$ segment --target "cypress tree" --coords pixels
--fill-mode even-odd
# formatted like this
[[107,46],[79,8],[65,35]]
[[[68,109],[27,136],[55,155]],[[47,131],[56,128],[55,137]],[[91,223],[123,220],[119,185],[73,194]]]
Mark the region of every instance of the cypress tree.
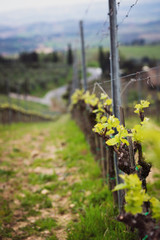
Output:
[[72,65],[73,63],[73,55],[71,45],[72,44],[68,44],[68,48],[67,57],[67,63],[68,65]]
[[109,52],[106,52],[106,54],[103,50],[102,46],[100,46],[99,49],[99,55],[98,60],[99,58],[99,64],[102,70],[102,74],[108,77],[110,72],[110,63],[109,56]]
[[54,50],[52,57],[53,62],[57,63],[59,60],[58,53],[55,51]]

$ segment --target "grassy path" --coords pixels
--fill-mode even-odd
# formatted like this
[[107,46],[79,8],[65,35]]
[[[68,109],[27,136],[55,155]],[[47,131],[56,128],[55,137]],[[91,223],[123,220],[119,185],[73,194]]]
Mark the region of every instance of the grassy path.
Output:
[[4,138],[1,138],[1,143],[5,148],[3,151],[1,148],[1,169],[0,167],[1,179],[0,187],[1,191],[1,205],[3,208],[1,213],[4,217],[3,234],[14,239],[56,239],[56,235],[60,239],[65,239],[66,234],[64,229],[66,225],[73,217],[68,199],[70,192],[68,192],[64,197],[62,193],[65,188],[66,182],[68,186],[76,181],[76,171],[71,168],[68,171],[62,159],[57,157],[56,152],[62,150],[64,143],[60,140],[56,147],[50,137],[50,129],[51,125],[45,126],[45,130],[43,130],[43,125],[36,126],[32,125],[26,127],[22,125],[14,127],[4,131]]
[[124,225],[119,223],[114,219],[117,213],[112,204],[112,198],[111,194],[104,185],[102,181],[99,166],[93,159],[83,135],[75,124],[70,120],[68,116],[64,116],[55,123],[19,124],[10,126],[0,127],[0,231],[0,239],[9,240],[9,239],[18,240],[26,239],[31,240],[39,240],[43,239],[50,240],[62,240],[66,239],[71,240],[99,240],[136,239],[133,235],[127,232]]

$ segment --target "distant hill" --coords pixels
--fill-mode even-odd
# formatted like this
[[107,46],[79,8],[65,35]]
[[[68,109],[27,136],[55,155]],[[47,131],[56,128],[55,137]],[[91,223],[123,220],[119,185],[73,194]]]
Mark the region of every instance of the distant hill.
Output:
[[[0,25],[0,53],[12,54],[17,53],[24,51],[32,51],[42,44],[51,47],[55,49],[64,49],[69,42],[74,42],[79,36],[79,25],[78,21],[74,20],[67,20],[69,21],[53,22],[42,22],[14,27]],[[127,23],[119,26],[119,38],[122,43],[128,43],[133,41],[136,39],[143,39],[148,42],[160,41],[160,30],[159,28],[160,24],[160,20],[141,24],[135,23]],[[85,34],[86,41],[90,43],[90,46],[100,44],[100,39],[102,38],[104,29],[107,32],[107,24],[104,26],[102,21],[89,21],[84,24]],[[105,46],[107,41],[104,41]]]
[[[65,49],[68,43],[75,43],[79,37],[79,20],[84,19],[84,25],[86,45],[95,46],[102,44],[107,45],[108,40],[101,41],[101,39],[105,39],[108,32],[108,4],[106,0],[100,0],[98,1],[93,1],[93,3],[89,5],[84,2],[70,5],[61,5],[61,6],[31,9],[23,9],[10,12],[0,13],[0,54],[4,53],[9,54],[18,53],[24,51],[31,51],[42,45],[57,49]],[[143,39],[148,42],[160,41],[160,4],[159,0],[140,0],[130,12],[128,17],[119,27],[119,37],[120,41],[127,44],[137,39]],[[134,1],[129,0],[127,1],[122,1],[118,10],[118,23],[121,23],[129,8]]]

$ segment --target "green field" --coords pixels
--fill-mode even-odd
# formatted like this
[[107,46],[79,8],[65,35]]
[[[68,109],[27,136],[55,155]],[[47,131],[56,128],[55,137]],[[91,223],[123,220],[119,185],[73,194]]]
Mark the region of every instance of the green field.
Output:
[[[18,61],[13,61],[10,63],[5,64],[1,63],[0,66],[0,86],[1,92],[5,93],[6,91],[6,87],[5,83],[7,78],[9,83],[11,92],[15,92],[20,91],[20,93],[24,93],[26,91],[31,95],[37,96],[41,97],[45,95],[46,92],[52,89],[54,89],[68,83],[72,78],[72,73],[71,66],[70,68],[67,64],[48,62],[41,62],[30,64],[31,65],[24,64]],[[16,90],[18,86],[19,90]]]
[[148,58],[160,60],[160,45],[156,45],[154,46],[150,45],[147,45],[143,46],[120,46],[120,52],[124,57],[128,59],[131,58],[135,58],[139,59],[144,57],[148,57]]
[[[147,57],[151,59],[160,60],[160,45],[145,45],[143,46],[120,46],[119,48],[120,56],[121,56],[125,59],[129,59],[133,58],[136,59],[141,59],[145,57]],[[91,48],[86,50],[86,61],[88,66],[92,66],[97,67],[99,66],[98,59],[98,48]],[[104,51],[109,51],[109,48],[104,48]]]
[[8,103],[8,104],[10,103],[11,105],[15,105],[24,109],[31,111],[33,111],[44,114],[47,113],[51,112],[51,110],[49,106],[42,104],[29,101],[16,99],[12,98],[10,98],[10,102],[7,96],[2,94],[0,94],[0,105]]

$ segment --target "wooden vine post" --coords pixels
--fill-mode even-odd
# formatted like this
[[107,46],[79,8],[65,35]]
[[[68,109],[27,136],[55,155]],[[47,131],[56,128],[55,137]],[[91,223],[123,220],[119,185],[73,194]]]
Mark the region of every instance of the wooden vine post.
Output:
[[[112,102],[113,108],[113,112],[114,116],[118,118],[120,121],[120,111],[119,109],[121,105],[120,88],[119,68],[119,59],[118,48],[117,29],[117,15],[116,4],[116,0],[110,0],[108,1],[109,5],[109,11],[110,31],[110,64],[111,70],[110,68],[111,76],[111,88],[112,96],[113,104]],[[117,156],[118,155],[114,154],[114,165],[116,176],[117,184],[121,183],[122,181],[119,177],[119,173],[120,173],[117,162]],[[119,211],[121,212],[123,208],[123,202],[122,191],[118,191],[118,201]]]

